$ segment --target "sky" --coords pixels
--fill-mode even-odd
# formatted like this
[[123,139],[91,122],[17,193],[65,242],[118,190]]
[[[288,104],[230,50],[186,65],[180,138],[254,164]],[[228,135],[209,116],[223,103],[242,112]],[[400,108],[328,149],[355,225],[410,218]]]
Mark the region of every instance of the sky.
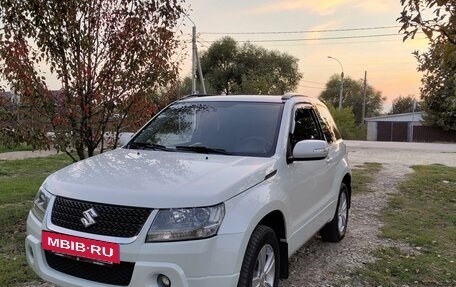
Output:
[[[338,62],[327,57],[335,57],[342,63],[345,76],[356,80],[363,78],[366,70],[368,84],[379,90],[386,99],[383,111],[389,111],[393,100],[398,97],[412,95],[418,100],[421,75],[417,70],[417,62],[412,52],[416,50],[422,52],[426,51],[428,42],[422,33],[413,40],[402,41],[403,35],[399,33],[400,25],[396,20],[402,10],[399,0],[231,0],[227,1],[217,0],[186,0],[183,5],[188,8],[188,17],[184,17],[179,26],[183,33],[181,37],[187,44],[176,51],[176,60],[185,57],[180,64],[180,77],[191,76],[191,37],[192,23],[189,18],[196,24],[198,37],[198,49],[200,53],[208,48],[214,41],[228,35],[241,43],[248,41],[266,48],[290,54],[299,60],[299,68],[303,78],[294,92],[316,97],[320,95],[330,77],[341,72],[341,68]],[[56,78],[51,76],[48,68],[44,68],[50,89],[60,89],[60,83]]]
[[[412,52],[416,50],[423,52],[427,49],[427,41],[423,34],[417,34],[416,39],[402,42],[403,35],[399,34],[400,24],[396,21],[402,10],[399,0],[328,0],[322,1],[300,0],[232,0],[228,1],[214,0],[192,0],[185,3],[191,10],[187,13],[197,27],[199,52],[206,50],[212,42],[224,36],[230,36],[239,41],[250,41],[257,45],[287,53],[299,59],[299,68],[304,77],[295,92],[315,97],[319,96],[329,78],[333,75],[341,73],[341,67],[337,61],[327,58],[331,55],[342,63],[345,75],[355,79],[364,78],[364,72],[367,71],[367,82],[386,96],[385,110],[389,109],[393,100],[399,96],[414,95],[418,100],[421,75],[417,70],[417,62]],[[188,76],[191,72],[191,45],[183,53],[188,55],[181,65],[181,76]],[[181,27],[184,33],[183,37],[190,39],[192,23],[187,19]]]

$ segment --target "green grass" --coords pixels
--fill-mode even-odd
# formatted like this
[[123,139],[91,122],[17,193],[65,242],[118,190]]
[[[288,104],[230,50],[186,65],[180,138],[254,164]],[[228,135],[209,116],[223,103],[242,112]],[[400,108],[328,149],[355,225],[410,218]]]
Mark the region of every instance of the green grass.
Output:
[[24,249],[25,231],[25,220],[29,210],[32,205],[28,202],[14,205],[2,206],[0,208],[0,225],[2,232],[0,235],[0,286],[15,286],[16,284],[38,279],[33,272],[27,265]]
[[367,286],[402,286],[406,285],[415,286],[456,286],[456,169],[439,165],[430,166],[414,166],[415,172],[400,187],[400,192],[392,197],[388,207],[382,212],[381,219],[385,223],[382,229],[382,236],[391,239],[409,244],[412,250],[402,250],[395,248],[385,248],[374,252],[379,260],[359,271],[360,280]]
[[43,158],[35,158],[22,160],[0,161],[0,205],[11,203],[19,203],[25,200],[32,200],[43,180],[51,173],[71,163],[70,159],[67,155],[62,154],[54,156],[51,156]]
[[0,286],[17,286],[18,284],[38,279],[27,265],[24,250],[25,228],[26,217],[31,206],[31,203],[39,187],[47,176],[51,173],[71,163],[70,157],[64,155],[57,155],[44,158],[37,158],[21,160],[5,161],[0,161],[0,255]]
[[17,151],[30,151],[34,149],[31,146],[23,144],[21,144],[19,145],[10,147],[2,145],[0,145],[0,153],[10,152]]
[[352,191],[354,195],[369,192],[371,191],[369,187],[373,180],[376,173],[377,173],[382,169],[382,165],[379,163],[365,163],[359,166],[355,166],[352,170]]

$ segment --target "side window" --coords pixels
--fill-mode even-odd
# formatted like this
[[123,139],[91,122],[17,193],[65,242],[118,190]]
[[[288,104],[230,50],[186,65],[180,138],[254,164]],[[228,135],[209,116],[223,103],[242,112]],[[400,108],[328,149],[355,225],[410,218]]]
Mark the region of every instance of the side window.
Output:
[[297,142],[304,140],[315,139],[321,139],[317,123],[316,124],[315,119],[313,111],[308,107],[298,107],[295,111],[293,129],[291,135],[291,147],[293,148]]
[[317,105],[319,119],[323,132],[328,143],[332,143],[341,138],[340,134],[334,121],[329,111],[325,106],[321,105]]

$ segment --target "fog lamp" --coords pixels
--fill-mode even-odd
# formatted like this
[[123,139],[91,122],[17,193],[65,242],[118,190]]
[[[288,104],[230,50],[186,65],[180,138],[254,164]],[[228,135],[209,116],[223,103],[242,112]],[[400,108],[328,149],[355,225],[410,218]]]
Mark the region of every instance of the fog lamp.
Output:
[[171,286],[171,282],[169,278],[165,275],[161,274],[157,277],[157,282],[159,287],[169,287]]

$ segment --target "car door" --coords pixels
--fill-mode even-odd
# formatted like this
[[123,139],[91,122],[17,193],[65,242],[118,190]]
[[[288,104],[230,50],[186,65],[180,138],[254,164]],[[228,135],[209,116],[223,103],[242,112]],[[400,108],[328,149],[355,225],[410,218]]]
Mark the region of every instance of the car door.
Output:
[[322,209],[323,199],[329,186],[327,176],[328,168],[328,164],[325,159],[321,160],[303,161],[294,161],[291,157],[294,146],[297,142],[304,140],[324,140],[325,138],[319,125],[319,121],[316,113],[311,105],[307,104],[300,104],[295,106],[293,111],[291,129],[289,133],[288,147],[289,161],[288,159],[289,191],[289,203],[291,219],[291,230],[292,234],[289,240],[289,245],[292,252],[299,247],[321,228],[322,220],[319,216]]
[[329,151],[326,159],[327,169],[327,178],[323,192],[323,205],[327,205],[337,200],[341,179],[337,177],[337,171],[338,165],[342,160],[345,155],[345,147],[342,142],[340,134],[334,121],[328,109],[320,103],[316,105],[316,110],[319,122],[328,145]]

